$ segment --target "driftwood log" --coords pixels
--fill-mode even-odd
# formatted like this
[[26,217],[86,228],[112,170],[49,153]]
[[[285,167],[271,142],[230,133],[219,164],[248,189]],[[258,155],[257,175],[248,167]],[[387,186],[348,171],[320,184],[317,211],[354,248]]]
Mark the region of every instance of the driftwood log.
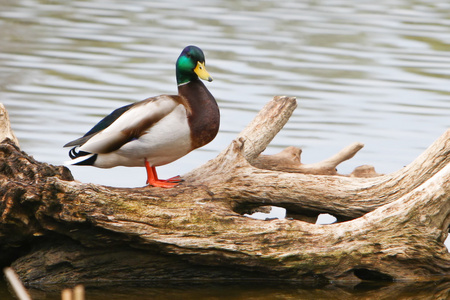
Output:
[[[39,162],[20,150],[14,143],[7,139],[0,146],[0,264],[12,266],[27,285],[66,282],[152,280],[216,280],[225,279],[290,280],[320,284],[342,280],[430,280],[431,276],[449,275],[450,256],[444,244],[450,224],[450,130],[445,133],[411,164],[392,174],[378,175],[369,167],[358,168],[350,177],[336,174],[336,165],[353,156],[363,145],[359,143],[350,145],[334,156],[317,164],[307,165],[300,162],[301,150],[291,147],[276,155],[260,155],[273,138],[288,120],[296,106],[296,98],[274,97],[228,147],[214,159],[183,176],[185,182],[173,189],[149,188],[114,188],[75,181],[67,168]],[[242,215],[263,206],[283,206],[287,211],[286,219],[256,220]],[[339,221],[329,225],[318,225],[308,222],[321,213],[330,213]]]

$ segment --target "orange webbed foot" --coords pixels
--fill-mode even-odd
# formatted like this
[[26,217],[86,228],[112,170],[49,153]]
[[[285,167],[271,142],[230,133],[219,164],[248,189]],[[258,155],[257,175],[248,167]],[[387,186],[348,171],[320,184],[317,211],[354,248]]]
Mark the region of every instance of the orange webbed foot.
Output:
[[145,161],[145,165],[148,177],[146,183],[150,186],[166,188],[171,188],[176,186],[181,182],[184,180],[179,176],[176,176],[171,178],[167,180],[162,180],[158,179],[158,178],[155,167],[150,165],[146,159]]
[[176,182],[170,182],[166,180],[156,180],[149,182],[150,181],[145,182],[150,186],[166,188],[172,188],[178,185],[180,183]]
[[165,181],[173,183],[180,183],[184,181],[184,180],[181,176],[177,175],[177,176],[172,177],[166,180]]

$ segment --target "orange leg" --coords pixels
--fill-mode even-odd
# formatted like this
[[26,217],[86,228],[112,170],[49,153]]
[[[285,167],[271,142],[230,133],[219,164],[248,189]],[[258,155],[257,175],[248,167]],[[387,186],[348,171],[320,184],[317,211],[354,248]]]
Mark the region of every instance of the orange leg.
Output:
[[162,180],[158,179],[158,178],[155,167],[151,166],[150,165],[146,159],[145,161],[145,165],[147,173],[147,184],[156,187],[170,188],[176,186],[181,181],[180,178],[175,177],[168,180]]

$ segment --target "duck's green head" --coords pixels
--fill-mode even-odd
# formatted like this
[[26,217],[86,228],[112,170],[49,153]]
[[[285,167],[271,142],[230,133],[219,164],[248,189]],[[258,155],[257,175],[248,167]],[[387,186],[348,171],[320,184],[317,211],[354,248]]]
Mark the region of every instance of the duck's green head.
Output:
[[206,70],[205,65],[205,58],[203,52],[200,48],[191,45],[184,48],[178,59],[176,63],[176,72],[177,84],[179,85],[187,83],[198,78],[211,82],[213,79]]

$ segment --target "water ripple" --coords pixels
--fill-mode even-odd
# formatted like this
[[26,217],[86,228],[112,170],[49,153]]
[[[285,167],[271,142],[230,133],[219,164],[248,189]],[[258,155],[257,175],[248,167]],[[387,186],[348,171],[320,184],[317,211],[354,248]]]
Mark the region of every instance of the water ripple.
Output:
[[[208,87],[218,100],[222,113],[221,131],[215,141],[181,160],[163,168],[162,177],[185,172],[213,157],[239,133],[266,102],[276,95],[289,95],[298,97],[299,107],[287,125],[266,151],[272,153],[290,145],[304,147],[305,162],[319,161],[355,140],[366,144],[366,148],[340,170],[347,172],[359,164],[372,163],[381,172],[393,171],[408,163],[449,127],[450,61],[450,4],[431,1],[333,1],[323,0],[311,2],[301,1],[189,1],[180,6],[178,1],[151,2],[127,0],[108,2],[98,0],[59,2],[41,0],[5,1],[0,12],[0,84],[2,99],[10,112],[14,127],[24,149],[44,161],[59,164],[68,157],[60,145],[81,135],[103,116],[115,108],[153,95],[176,93],[174,63],[181,49],[188,44],[197,44],[203,48],[207,56],[207,67],[215,79]],[[111,171],[80,168],[73,171],[80,180],[127,186],[142,184],[133,177],[142,177],[142,172],[121,168]]]

